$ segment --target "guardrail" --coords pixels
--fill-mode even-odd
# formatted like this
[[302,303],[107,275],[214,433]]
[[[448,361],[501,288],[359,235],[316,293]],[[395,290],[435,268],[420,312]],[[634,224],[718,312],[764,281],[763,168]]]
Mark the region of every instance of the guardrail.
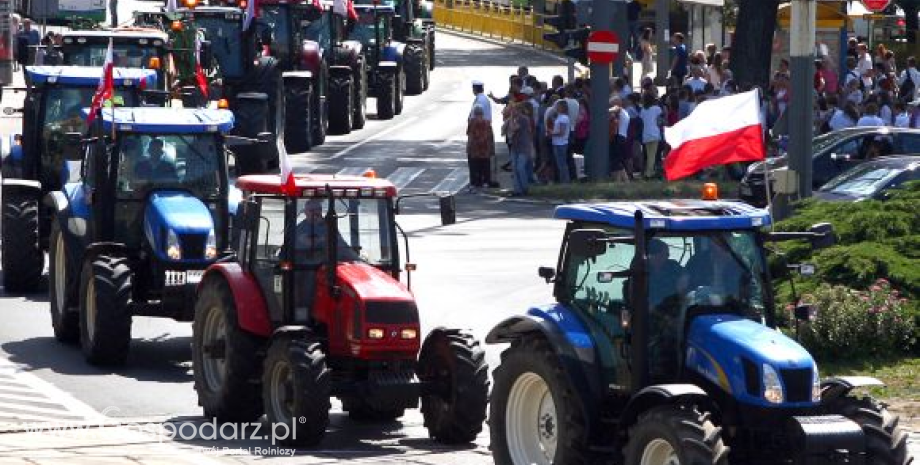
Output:
[[486,1],[464,0],[435,0],[433,15],[437,26],[497,39],[518,42],[545,50],[559,51],[559,48],[543,39],[543,32],[555,32],[554,27],[541,25],[546,15],[536,13],[529,7],[518,7],[498,4]]

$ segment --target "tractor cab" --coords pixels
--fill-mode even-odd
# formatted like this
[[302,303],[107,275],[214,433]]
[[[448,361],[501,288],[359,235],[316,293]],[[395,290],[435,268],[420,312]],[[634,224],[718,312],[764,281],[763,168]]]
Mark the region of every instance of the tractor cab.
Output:
[[[50,194],[46,201],[56,212],[52,221],[50,302],[55,334],[62,341],[79,339],[89,362],[99,364],[116,364],[125,362],[132,316],[159,316],[189,322],[193,316],[195,287],[205,270],[227,246],[230,217],[238,201],[231,201],[224,147],[225,135],[233,126],[233,115],[225,110],[158,108],[118,108],[101,110],[93,125],[92,137],[79,143],[84,147],[74,159],[82,161],[79,179]],[[127,290],[115,302],[108,286],[125,284]]]
[[388,45],[393,36],[392,25],[392,20],[395,13],[393,5],[383,4],[355,4],[354,7],[358,15],[358,20],[354,26],[349,32],[349,38],[361,42],[364,46],[369,48],[384,47]]
[[82,30],[62,32],[63,38],[61,48],[64,65],[95,67],[101,67],[104,63],[109,42],[112,41],[114,63],[116,67],[143,69],[151,69],[156,71],[159,85],[164,88],[168,84],[165,76],[168,52],[168,38],[166,34],[155,29],[136,28],[124,29],[108,30]]

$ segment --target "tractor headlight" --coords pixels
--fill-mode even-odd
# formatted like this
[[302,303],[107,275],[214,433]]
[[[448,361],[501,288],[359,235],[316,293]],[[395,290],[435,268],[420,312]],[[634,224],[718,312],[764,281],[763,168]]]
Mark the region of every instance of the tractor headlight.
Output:
[[367,335],[369,339],[373,339],[377,340],[385,338],[384,337],[384,330],[380,328],[372,328],[368,330]]
[[213,230],[211,230],[208,236],[205,249],[205,259],[213,259],[217,257],[216,238],[215,234]]
[[174,260],[178,260],[182,259],[182,254],[181,245],[178,239],[178,237],[173,230],[169,229],[167,236],[167,255],[170,259]]
[[784,391],[778,374],[774,368],[767,364],[763,364],[762,367],[763,372],[762,377],[762,382],[764,389],[764,398],[769,402],[778,404],[784,402]]
[[813,368],[812,400],[814,402],[820,402],[822,397],[822,392],[819,373],[816,363]]

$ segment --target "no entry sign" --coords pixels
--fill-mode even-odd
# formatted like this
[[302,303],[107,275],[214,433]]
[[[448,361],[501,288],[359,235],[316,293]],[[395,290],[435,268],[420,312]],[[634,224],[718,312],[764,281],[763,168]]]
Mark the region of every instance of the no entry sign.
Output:
[[866,9],[872,12],[876,13],[880,12],[889,6],[892,0],[860,0]]
[[587,45],[587,52],[589,60],[594,63],[603,64],[609,64],[615,61],[618,55],[620,46],[618,35],[611,31],[594,31],[589,34]]

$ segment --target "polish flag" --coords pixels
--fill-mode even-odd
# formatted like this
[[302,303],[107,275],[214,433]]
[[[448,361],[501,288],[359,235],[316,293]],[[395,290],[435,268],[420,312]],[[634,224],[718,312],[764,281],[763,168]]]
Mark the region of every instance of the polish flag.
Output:
[[352,0],[333,0],[333,12],[338,15],[355,21],[359,18],[356,11]]
[[757,90],[705,101],[697,106],[689,116],[672,127],[666,127],[664,131],[665,139],[672,149],[664,161],[667,180],[674,180],[690,176],[707,167],[738,162],[764,160],[766,151],[764,145],[759,96]]
[[207,81],[204,74],[200,59],[200,50],[201,46],[199,38],[196,33],[195,43],[196,63],[196,82],[199,89],[205,98],[206,100],[209,94]]
[[92,124],[97,114],[102,108],[105,101],[111,99],[114,95],[114,78],[113,74],[114,64],[112,39],[110,39],[102,68],[102,75],[96,91],[92,99],[89,113],[86,120],[88,127]]
[[279,164],[281,173],[280,180],[282,188],[282,193],[289,196],[296,196],[297,194],[296,184],[294,174],[289,157],[282,144],[279,143]]

